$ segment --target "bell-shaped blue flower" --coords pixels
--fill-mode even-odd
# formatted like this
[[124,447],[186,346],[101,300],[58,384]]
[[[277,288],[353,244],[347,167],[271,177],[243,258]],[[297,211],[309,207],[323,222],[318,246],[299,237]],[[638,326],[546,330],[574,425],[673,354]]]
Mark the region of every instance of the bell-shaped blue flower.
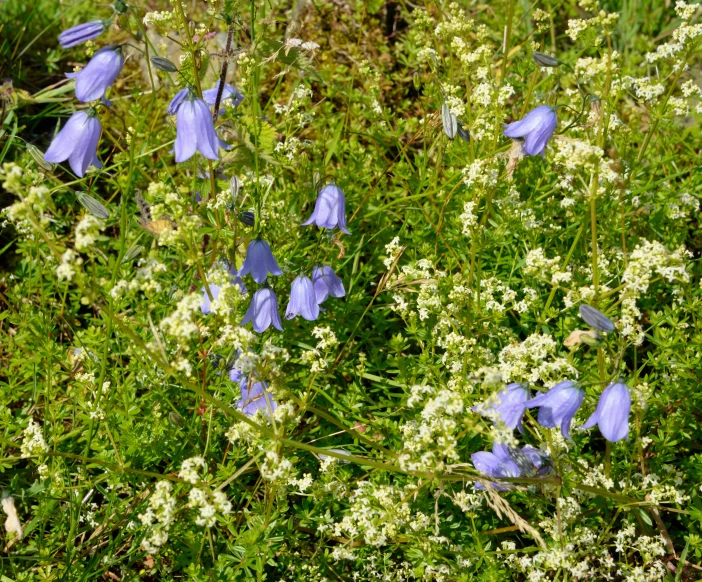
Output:
[[62,32],[58,37],[58,41],[63,48],[69,48],[84,42],[95,39],[103,33],[106,29],[105,21],[101,20],[96,20],[75,26]]
[[345,198],[342,189],[335,184],[328,184],[322,188],[318,195],[313,213],[308,220],[302,223],[303,226],[314,224],[322,228],[332,229],[337,227],[346,234],[350,234],[346,227],[345,206]]
[[[238,107],[244,100],[244,95],[238,91],[235,87],[225,83],[220,102],[220,104],[223,104],[225,100],[231,100],[234,107]],[[216,104],[216,100],[221,80],[218,80],[214,88],[203,91],[202,95],[205,102],[212,107]]]
[[521,384],[517,383],[513,383],[508,385],[497,394],[495,398],[495,402],[490,403],[483,412],[480,410],[480,406],[474,407],[475,411],[492,418],[496,417],[509,428],[512,429],[518,427],[523,434],[522,418],[526,409],[526,402],[529,397],[529,391]]
[[511,138],[524,138],[524,143],[521,150],[527,155],[532,156],[542,154],[557,125],[557,119],[555,109],[549,106],[538,106],[527,114],[522,120],[511,123],[504,129],[504,135]]
[[629,433],[629,425],[628,421],[631,407],[631,400],[628,387],[623,383],[617,382],[609,385],[602,393],[595,411],[581,428],[585,429],[594,427],[597,423],[603,436],[610,442],[616,442],[627,438]]
[[206,158],[217,161],[219,147],[229,149],[228,145],[219,138],[216,132],[211,112],[205,102],[189,90],[174,107],[173,103],[180,93],[174,99],[169,106],[169,110],[174,109],[177,115],[176,124],[175,161],[179,163],[188,160],[198,151]]
[[252,388],[248,390],[249,381],[249,377],[243,377],[240,381],[241,400],[237,402],[237,406],[248,416],[254,416],[260,409],[270,414],[277,409],[277,404],[269,392],[267,383],[258,381],[254,382]]
[[[512,458],[508,454],[507,446],[494,443],[492,452],[482,451],[474,453],[470,457],[476,470],[485,475],[492,477],[516,477],[520,476],[519,468]],[[491,485],[496,489],[503,491],[507,489],[505,486],[494,484]],[[484,485],[480,483],[475,483],[475,489],[485,489]]]
[[67,122],[51,143],[44,156],[45,161],[52,163],[60,163],[68,159],[71,168],[77,176],[83,177],[87,169],[91,164],[98,168],[102,168],[102,164],[97,157],[97,146],[101,132],[101,126],[99,121],[95,116],[84,111],[77,111]]
[[97,100],[103,97],[106,91],[110,87],[122,70],[124,63],[124,58],[121,46],[109,46],[98,50],[89,62],[81,71],[74,73],[65,73],[66,77],[76,79],[75,92],[78,101],[87,102]]
[[583,400],[583,391],[575,386],[572,381],[565,381],[559,383],[547,392],[540,394],[526,403],[526,408],[540,407],[537,419],[539,424],[547,428],[560,427],[564,438],[570,438],[569,430],[573,418]]
[[255,282],[259,284],[263,283],[266,279],[269,273],[276,276],[282,275],[282,271],[279,267],[268,243],[262,239],[258,238],[250,242],[247,251],[247,255],[239,273],[242,276],[251,274]]
[[278,308],[277,299],[274,292],[269,287],[265,287],[258,290],[254,295],[250,305],[240,325],[244,325],[251,322],[255,332],[260,333],[266,331],[271,324],[277,329],[281,331],[283,330]]
[[330,266],[324,265],[320,265],[313,268],[312,273],[312,279],[317,303],[320,304],[326,300],[330,296],[336,298],[345,297],[345,291],[342,280],[334,273]]
[[299,314],[307,320],[312,321],[318,318],[320,310],[316,297],[315,290],[313,283],[308,277],[300,274],[293,282],[291,288],[290,299],[286,311],[286,319],[291,319]]
[[176,115],[178,108],[185,99],[185,98],[189,96],[192,90],[188,86],[178,92],[172,99],[169,104],[167,111],[168,115]]

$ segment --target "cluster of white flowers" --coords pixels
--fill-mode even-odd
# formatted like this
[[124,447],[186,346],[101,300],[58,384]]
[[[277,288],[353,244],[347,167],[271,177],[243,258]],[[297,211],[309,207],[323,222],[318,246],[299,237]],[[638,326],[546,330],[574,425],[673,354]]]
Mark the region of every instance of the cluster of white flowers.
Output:
[[20,449],[22,458],[28,458],[32,456],[42,456],[50,450],[43,436],[42,427],[31,418],[30,417],[28,425],[23,432],[23,441]]
[[205,468],[205,461],[203,457],[199,456],[195,456],[184,460],[181,464],[181,469],[178,476],[185,481],[192,484],[197,484],[201,479],[198,471]]
[[148,508],[145,513],[137,515],[140,521],[147,529],[147,534],[141,542],[142,549],[151,554],[156,554],[168,540],[168,534],[175,515],[176,500],[172,495],[172,484],[168,481],[160,481],[156,486],[154,493],[151,497]]
[[677,0],[675,8],[676,12],[682,21],[678,28],[674,29],[672,33],[672,40],[662,44],[657,47],[655,52],[651,52],[646,55],[646,59],[648,63],[653,64],[662,61],[673,61],[675,71],[683,66],[687,52],[702,34],[702,24],[689,24],[699,5],[697,4],[688,4],[682,0]]
[[197,293],[191,293],[182,298],[178,303],[175,310],[168,316],[161,321],[160,326],[164,331],[186,346],[190,339],[199,334],[199,328],[195,317],[198,312],[199,314],[203,299],[201,294]]
[[226,515],[231,512],[232,505],[223,492],[217,491],[210,493],[198,487],[195,487],[190,490],[188,498],[188,508],[197,509],[198,513],[195,519],[195,523],[200,526],[209,528],[215,526],[217,514]]
[[328,368],[332,349],[337,346],[339,342],[334,333],[329,326],[320,327],[316,326],[312,331],[312,335],[319,340],[315,348],[303,351],[301,356],[301,360],[309,365],[312,372],[316,374],[322,372]]
[[105,222],[90,214],[86,214],[77,224],[75,230],[75,248],[80,251],[88,250],[90,247],[94,245],[100,232],[105,228]]
[[168,269],[165,264],[154,257],[148,257],[139,259],[134,276],[131,280],[120,279],[109,292],[115,301],[130,293],[142,292],[148,297],[156,295],[162,291],[162,283],[156,278],[160,274],[167,273]]
[[281,484],[287,484],[294,476],[294,468],[292,463],[289,459],[282,457],[273,450],[268,450],[265,455],[265,459],[260,468],[261,476],[268,481]]
[[398,460],[403,470],[416,471],[444,471],[446,461],[455,462],[459,457],[457,449],[456,430],[465,407],[462,396],[457,392],[447,388],[437,389],[431,386],[417,385],[412,387],[408,403],[409,408],[424,405],[419,419],[410,421],[400,427],[403,437],[403,448]]
[[552,336],[541,334],[532,334],[522,342],[507,346],[500,351],[499,358],[499,369],[505,381],[534,383],[539,381],[548,386],[553,383],[566,379],[576,380],[578,373],[565,357],[555,357],[557,345]]
[[652,242],[644,240],[631,252],[627,267],[622,277],[623,288],[620,294],[621,300],[621,315],[618,325],[623,336],[628,338],[638,346],[642,343],[644,336],[643,331],[637,320],[642,316],[636,302],[646,293],[655,273],[669,282],[688,283],[690,278],[686,270],[686,259],[692,255],[682,247],[672,252],[663,245],[656,241]]
[[413,485],[401,488],[390,485],[381,485],[361,480],[351,494],[349,510],[340,521],[332,526],[333,534],[338,537],[344,536],[353,539],[362,537],[366,544],[373,546],[383,546],[389,544],[399,535],[408,529],[419,531],[426,529],[430,524],[430,517],[419,513],[413,515],[408,499],[417,486]]
[[56,270],[56,273],[59,280],[64,279],[71,282],[78,272],[76,268],[83,264],[83,260],[73,249],[66,249],[66,251],[62,254],[60,263]]

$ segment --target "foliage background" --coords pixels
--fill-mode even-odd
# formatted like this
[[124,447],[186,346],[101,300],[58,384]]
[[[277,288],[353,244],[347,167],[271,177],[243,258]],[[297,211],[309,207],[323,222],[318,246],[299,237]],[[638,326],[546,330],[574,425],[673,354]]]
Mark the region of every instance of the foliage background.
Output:
[[[471,580],[538,579],[695,580],[701,575],[700,326],[700,92],[683,93],[684,82],[700,85],[698,43],[692,35],[682,52],[652,63],[644,56],[700,20],[697,5],[684,22],[673,2],[587,1],[411,2],[183,2],[186,17],[216,33],[200,56],[203,88],[212,86],[220,70],[227,23],[207,16],[209,6],[234,19],[236,55],[227,78],[247,96],[243,105],[222,115],[221,135],[236,148],[221,158],[215,208],[196,204],[194,192],[212,196],[203,157],[176,166],[170,153],[176,129],[164,111],[177,87],[142,56],[145,13],[175,10],[171,4],[139,1],[95,44],[62,51],[55,40],[61,29],[111,13],[96,3],[10,0],[0,3],[1,161],[4,165],[2,207],[20,203],[39,185],[51,195],[2,225],[0,484],[14,499],[25,532],[21,541],[7,534],[0,560],[2,580],[244,580]],[[503,435],[470,409],[508,381],[531,381],[538,390],[576,374],[587,390],[575,427],[589,416],[606,381],[622,374],[634,395],[630,439],[610,448],[596,431],[575,432],[570,444],[529,417],[519,442],[543,448],[553,459],[554,475],[520,479],[508,493],[476,493],[470,455]],[[285,331],[257,337],[236,331],[249,300],[233,295],[229,307],[207,317],[187,312],[182,301],[201,294],[202,274],[223,258],[240,267],[246,245],[259,231],[270,242],[285,274],[272,284],[283,309],[292,278],[322,260],[344,279],[347,298],[328,301],[319,322],[284,321]],[[76,104],[64,75],[103,43],[130,41],[130,56],[110,95],[115,107],[101,110],[103,171],[78,180],[62,168],[44,169],[27,150],[27,143],[44,150]],[[237,410],[238,388],[223,371],[239,349],[256,353],[256,374],[267,380],[288,415],[247,426]],[[559,131],[543,158],[524,158],[510,171],[510,146],[501,125],[544,103],[559,104]],[[351,236],[337,237],[297,226],[310,213],[318,186],[333,178],[345,191]],[[110,213],[68,280],[57,277],[61,254],[78,243],[75,225],[87,215],[79,191],[102,200]],[[576,311],[581,300],[594,303],[620,325],[603,348],[562,345],[581,322]],[[194,488],[225,492],[232,510],[218,512],[213,528],[200,525],[182,463],[197,456],[206,461]],[[150,551],[142,544],[159,528],[140,520],[159,494],[173,506],[167,542]],[[141,227],[136,192],[177,223],[177,235],[159,240]],[[150,48],[181,65],[177,22],[165,20],[164,29],[148,28]],[[445,137],[439,111],[446,100],[474,137],[470,142]],[[568,67],[541,69],[530,59],[534,49],[558,56]],[[316,42],[316,51],[283,48],[286,37]],[[350,463],[319,459],[327,449],[343,450]],[[590,22],[576,40],[568,33],[575,18]],[[228,195],[231,174],[244,182],[237,200]],[[236,217],[251,208],[258,218],[252,229]],[[193,81],[192,59],[181,66]],[[621,333],[627,321],[641,332]],[[112,293],[122,280],[130,290]]]

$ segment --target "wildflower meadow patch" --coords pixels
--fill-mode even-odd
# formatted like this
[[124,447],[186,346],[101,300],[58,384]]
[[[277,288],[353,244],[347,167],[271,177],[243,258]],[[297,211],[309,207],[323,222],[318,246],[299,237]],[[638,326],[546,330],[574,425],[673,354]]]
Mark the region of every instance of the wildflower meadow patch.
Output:
[[333,0],[118,0],[112,4],[49,0],[0,0],[0,347],[0,491],[5,519],[0,564],[1,582],[61,580],[490,581],[702,581],[702,231],[701,226],[702,4],[680,0],[519,0],[440,2]]

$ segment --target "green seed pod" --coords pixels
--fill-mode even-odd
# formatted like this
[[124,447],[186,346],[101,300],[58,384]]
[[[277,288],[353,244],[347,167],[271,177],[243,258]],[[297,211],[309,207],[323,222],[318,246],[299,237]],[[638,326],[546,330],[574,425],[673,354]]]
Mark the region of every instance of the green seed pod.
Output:
[[55,165],[44,160],[44,152],[37,147],[32,144],[26,143],[26,149],[38,166],[47,171],[51,171],[54,169]]
[[155,56],[151,56],[150,60],[154,67],[162,71],[172,73],[177,72],[178,68],[173,62],[166,58]]
[[535,51],[532,55],[533,61],[538,65],[542,67],[559,67],[562,63],[560,60],[550,55],[541,52]]
[[109,212],[101,202],[89,195],[83,192],[76,192],[76,196],[80,204],[90,213],[98,218],[106,219],[110,216]]

